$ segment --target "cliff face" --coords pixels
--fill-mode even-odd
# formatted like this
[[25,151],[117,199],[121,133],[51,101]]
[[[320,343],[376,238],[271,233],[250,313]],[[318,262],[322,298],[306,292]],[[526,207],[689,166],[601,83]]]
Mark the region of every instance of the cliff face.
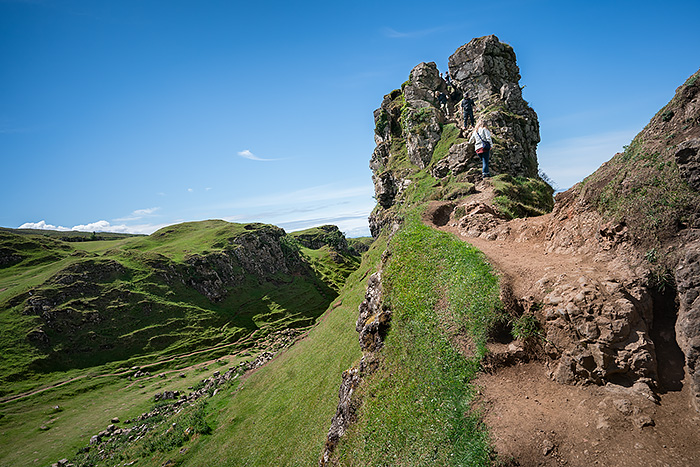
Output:
[[[405,202],[404,192],[412,182],[412,177],[417,171],[427,168],[436,179],[443,180],[453,176],[465,181],[474,179],[480,165],[472,144],[467,143],[470,131],[464,128],[464,117],[461,103],[467,95],[474,101],[474,116],[476,120],[483,120],[492,133],[494,142],[491,159],[492,172],[531,177],[538,177],[536,147],[540,139],[537,115],[523,99],[519,82],[520,76],[513,49],[492,35],[473,40],[458,49],[449,59],[449,83],[442,77],[434,62],[418,64],[410,73],[408,81],[399,89],[393,91],[385,96],[379,109],[374,112],[376,147],[370,161],[378,206],[370,217],[370,228],[375,238],[383,227],[390,225],[396,210],[391,207]],[[445,104],[440,103],[440,93],[445,95]]]
[[[697,180],[700,163],[700,70],[679,87],[671,101],[659,111],[623,152],[615,156],[562,199],[554,215],[561,223],[550,226],[551,249],[568,249],[586,248],[585,234],[573,235],[572,224],[576,219],[566,215],[567,212],[595,213],[601,215],[606,223],[601,222],[596,237],[602,245],[607,245],[636,272],[635,276],[652,291],[664,291],[675,296],[675,306],[671,304],[671,321],[675,320],[675,340],[684,354],[693,394],[693,405],[700,412],[700,291],[697,263],[700,258],[700,185]],[[664,319],[663,311],[655,306],[647,323],[652,328]],[[660,367],[669,362],[659,362]]]

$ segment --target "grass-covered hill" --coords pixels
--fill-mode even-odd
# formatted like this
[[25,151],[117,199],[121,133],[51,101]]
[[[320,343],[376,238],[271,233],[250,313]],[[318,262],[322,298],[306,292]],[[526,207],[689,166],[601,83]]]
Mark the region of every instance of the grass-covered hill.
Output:
[[[303,363],[284,367],[256,390],[253,376],[241,392],[236,379],[221,390],[229,397],[213,401],[217,411],[247,411],[252,423],[261,415],[258,404],[304,405],[303,420],[314,420],[316,442],[308,446],[307,459],[317,457],[323,442],[326,422],[332,414],[339,373],[357,357],[352,327],[338,326],[337,317],[353,315],[357,304],[344,305],[337,297],[346,280],[360,265],[360,251],[367,251],[372,239],[346,239],[336,226],[324,226],[290,234],[272,225],[202,221],[169,226],[149,236],[115,236],[107,240],[84,234],[83,241],[65,240],[60,233],[3,230],[0,235],[0,371],[2,381],[0,399],[0,465],[20,465],[31,457],[39,465],[48,465],[62,458],[73,458],[78,465],[118,465],[86,449],[91,439],[115,417],[131,420],[153,409],[153,394],[164,390],[188,392],[214,371],[250,367],[257,356],[286,347],[315,323],[330,306],[336,312],[322,321],[321,339],[295,345],[293,355],[310,345],[314,350],[303,351]],[[164,433],[162,416],[149,420],[149,434],[142,443],[115,446],[145,465],[162,465],[171,448],[176,452],[183,443]],[[208,459],[210,451],[226,447],[230,436],[246,447],[252,432],[246,424],[225,431],[202,429],[207,447],[200,455]],[[201,421],[200,427],[218,428],[229,424],[201,407],[207,403],[185,409],[177,420]],[[294,422],[278,421],[286,439],[307,443],[308,428],[300,431]],[[219,465],[240,465],[225,452]],[[308,386],[308,401],[300,393],[300,386]],[[195,456],[194,465],[207,465],[207,461]],[[269,449],[255,448],[260,454],[270,456]],[[301,459],[298,447],[289,458]],[[228,399],[240,391],[232,405]],[[255,374],[265,376],[265,366]],[[83,449],[87,456],[74,456]]]
[[[308,248],[297,240],[314,232],[288,234],[274,226],[259,224],[233,224],[222,221],[204,221],[166,227],[151,235],[79,242],[67,241],[50,236],[0,231],[0,337],[2,396],[31,387],[51,373],[110,364],[114,367],[127,367],[156,359],[212,348],[212,355],[226,351],[223,347],[247,348],[271,332],[289,328],[303,328],[312,324],[336,296],[344,280],[359,264],[359,255],[349,248],[340,249],[321,238]],[[345,242],[341,233],[335,228],[329,230]]]

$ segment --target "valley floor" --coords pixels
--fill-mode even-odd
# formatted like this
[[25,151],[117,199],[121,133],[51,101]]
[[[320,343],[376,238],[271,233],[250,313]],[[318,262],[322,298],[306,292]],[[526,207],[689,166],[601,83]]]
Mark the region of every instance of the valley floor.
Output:
[[[549,379],[544,362],[535,361],[496,368],[480,377],[476,382],[480,389],[480,404],[500,458],[511,465],[534,466],[588,466],[595,465],[618,466],[679,466],[700,465],[700,415],[690,407],[689,381],[685,380],[683,355],[676,346],[673,334],[660,332],[655,338],[661,385],[658,404],[631,389],[616,385],[579,387],[559,384]],[[535,293],[535,284],[544,274],[594,277],[605,274],[605,267],[584,256],[547,253],[544,247],[544,227],[548,216],[510,221],[518,236],[507,236],[492,240],[465,235],[453,221],[436,226],[435,215],[441,204],[435,203],[424,216],[424,221],[436,228],[453,234],[481,250],[510,286],[516,297],[525,297]],[[489,204],[493,197],[489,182],[483,182],[476,188],[481,191],[468,200]],[[664,329],[673,330],[673,323],[665,323]]]

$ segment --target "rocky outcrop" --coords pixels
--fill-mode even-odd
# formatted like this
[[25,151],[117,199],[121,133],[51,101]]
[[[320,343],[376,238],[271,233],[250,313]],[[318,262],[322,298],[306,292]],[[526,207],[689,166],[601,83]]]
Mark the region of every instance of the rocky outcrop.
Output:
[[328,246],[341,253],[348,252],[349,248],[347,240],[338,227],[334,225],[323,225],[304,232],[291,234],[303,245],[308,248],[316,250],[326,246]]
[[391,318],[391,310],[383,305],[382,296],[381,273],[377,272],[369,277],[365,299],[361,304],[359,308],[359,315],[356,324],[356,330],[359,335],[359,340],[362,351],[367,352],[374,352],[380,349],[383,345],[383,341],[390,324]]
[[522,91],[519,84],[520,76],[515,54],[512,47],[499,41],[495,34],[475,39],[460,48],[449,58],[448,65],[450,75],[459,93],[463,96],[468,94],[475,102],[476,112],[485,122],[496,138],[494,146],[491,165],[495,173],[507,173],[529,177],[537,177],[538,166],[536,152],[537,145],[540,141],[538,120],[535,112],[522,97]]
[[336,413],[332,419],[324,447],[319,464],[320,467],[324,467],[334,465],[332,455],[338,443],[345,433],[350,425],[356,421],[356,417],[357,411],[361,405],[361,401],[355,397],[355,392],[361,382],[363,377],[372,372],[376,366],[376,362],[369,364],[367,359],[363,357],[358,366],[346,370],[342,375],[342,381],[339,390],[339,400]]
[[604,384],[609,381],[626,385],[639,382],[654,386],[657,380],[657,363],[655,349],[650,333],[653,322],[653,301],[646,287],[634,283],[629,284],[612,277],[595,278],[585,275],[575,278],[566,277],[560,278],[544,277],[539,284],[543,290],[553,290],[545,296],[541,312],[545,319],[546,339],[546,349],[550,358],[548,365],[551,377],[558,382],[566,384],[585,383]]
[[0,247],[0,268],[11,266],[20,262],[25,258],[15,250],[10,248]]
[[442,79],[435,63],[420,63],[411,71],[408,82],[404,88],[405,106],[402,111],[402,126],[406,140],[406,147],[409,160],[416,166],[422,169],[426,167],[431,161],[436,144],[440,139],[442,130],[440,124],[446,118],[439,109],[434,95],[435,91],[446,91],[446,85]]
[[[429,167],[432,175],[438,178],[461,174],[481,165],[472,145],[466,142],[468,131],[463,128],[463,117],[460,103],[467,94],[475,101],[475,117],[484,121],[493,134],[494,140],[491,157],[491,172],[533,177],[538,177],[536,149],[539,139],[539,126],[536,114],[523,99],[519,83],[520,75],[513,49],[493,35],[475,39],[457,50],[449,59],[450,84],[443,79],[434,62],[420,63],[410,72],[408,80],[402,87],[386,95],[379,109],[374,112],[376,148],[370,162],[378,207],[370,216],[371,234],[376,237],[383,228],[392,224],[395,218],[390,212],[394,206],[404,203],[403,193],[410,183],[410,174]],[[436,158],[436,150],[440,144],[444,147]],[[444,94],[445,103],[441,104],[439,94]]]

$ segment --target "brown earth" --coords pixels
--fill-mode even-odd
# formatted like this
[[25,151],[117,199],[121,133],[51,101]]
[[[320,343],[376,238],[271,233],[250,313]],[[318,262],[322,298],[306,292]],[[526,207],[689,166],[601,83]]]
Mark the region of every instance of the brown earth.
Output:
[[[573,386],[556,383],[550,379],[544,360],[514,359],[517,363],[495,367],[480,376],[476,383],[480,387],[478,404],[483,408],[485,422],[489,427],[500,459],[507,465],[534,466],[687,466],[700,465],[700,415],[690,407],[689,382],[683,368],[683,355],[675,342],[672,322],[658,325],[654,337],[659,368],[659,383],[656,393],[657,399],[642,391],[608,383],[604,386]],[[504,226],[518,235],[498,235],[492,240],[485,239],[489,235],[473,236],[451,216],[453,206],[435,201],[424,214],[424,222],[440,230],[451,233],[481,250],[511,288],[515,296],[542,299],[541,287],[537,283],[543,276],[604,277],[610,273],[611,266],[592,254],[559,254],[545,248],[547,226],[551,215],[509,221]],[[477,185],[477,193],[462,201],[489,204],[493,198],[490,182],[486,181]],[[508,344],[493,344],[493,353],[502,352]]]

